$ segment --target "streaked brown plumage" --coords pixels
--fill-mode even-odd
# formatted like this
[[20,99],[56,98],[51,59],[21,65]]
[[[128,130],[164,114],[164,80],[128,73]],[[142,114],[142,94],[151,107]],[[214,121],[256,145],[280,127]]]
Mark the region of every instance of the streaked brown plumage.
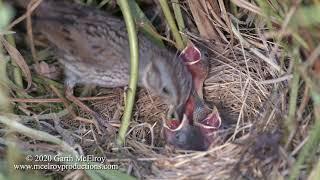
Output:
[[[45,35],[48,39],[56,48],[56,53],[60,62],[64,65],[66,78],[65,83],[70,90],[77,84],[93,84],[104,87],[118,87],[127,86],[129,77],[130,55],[126,27],[123,21],[97,9],[59,0],[55,1],[51,0],[44,0],[35,11],[35,29]],[[186,67],[181,61],[177,60],[175,54],[166,49],[161,49],[141,34],[139,34],[139,86],[145,87],[155,94],[161,96],[166,103],[181,111],[190,93],[192,86],[192,78]],[[26,1],[15,0],[26,7]]]
[[[35,29],[44,35],[55,47],[56,54],[60,62],[64,65],[65,73],[66,96],[71,100],[94,115],[99,122],[103,125],[108,126],[98,115],[73,96],[73,87],[77,84],[92,84],[104,87],[120,87],[128,85],[130,62],[130,52],[125,24],[122,20],[102,11],[92,8],[73,3],[69,3],[61,0],[44,0],[34,12],[34,19]],[[199,71],[193,78],[183,61],[179,60],[173,53],[166,49],[162,49],[158,47],[141,34],[139,34],[139,85],[148,89],[153,93],[162,97],[165,103],[171,106],[176,113],[179,120],[181,120],[185,111],[185,105],[190,96],[195,97],[191,92],[195,92],[194,85],[198,89],[202,89],[203,79],[206,75],[207,71],[203,71],[205,74],[198,80]],[[180,132],[176,133],[176,138],[171,139],[176,146],[185,149],[203,150],[208,146],[206,141],[201,133],[201,128],[197,127],[192,124],[187,123]],[[195,99],[196,106],[191,109],[189,113],[194,112],[192,120],[199,121],[207,117],[209,111],[201,98]],[[21,0],[14,0],[25,8],[29,1]],[[182,121],[182,124],[188,121]]]

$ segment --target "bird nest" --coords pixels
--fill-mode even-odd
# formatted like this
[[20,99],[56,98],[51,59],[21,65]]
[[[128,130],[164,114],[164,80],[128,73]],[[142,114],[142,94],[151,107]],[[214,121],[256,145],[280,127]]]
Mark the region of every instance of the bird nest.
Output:
[[[279,118],[286,111],[285,97],[285,84],[269,79],[272,78],[277,79],[277,72],[266,62],[261,59],[262,54],[257,55],[237,45],[231,47],[226,45],[223,52],[216,52],[212,47],[218,46],[206,42],[206,46],[211,52],[209,56],[210,67],[208,77],[205,82],[204,89],[206,102],[211,106],[217,107],[224,123],[224,128],[215,132],[216,139],[207,152],[195,152],[178,150],[166,147],[161,135],[162,123],[167,108],[158,97],[153,96],[144,89],[139,89],[130,129],[127,135],[125,156],[130,157],[126,166],[133,165],[133,173],[139,177],[147,177],[151,179],[171,179],[175,178],[184,179],[229,179],[233,177],[246,176],[258,178],[264,178],[274,175],[269,173],[280,173],[272,167],[281,161],[278,152],[278,144],[280,140]],[[107,99],[90,102],[94,109],[103,113],[104,117],[111,122],[118,123],[123,111],[124,89],[108,89],[101,91]],[[109,152],[104,146],[100,149],[105,153]],[[102,139],[104,145],[109,139]],[[90,155],[96,147],[91,147]],[[114,161],[122,161],[115,157]]]

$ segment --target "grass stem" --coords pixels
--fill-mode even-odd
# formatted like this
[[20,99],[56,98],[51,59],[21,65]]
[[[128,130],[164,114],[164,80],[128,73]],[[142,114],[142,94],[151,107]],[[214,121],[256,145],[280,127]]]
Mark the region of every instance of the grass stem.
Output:
[[117,0],[117,2],[120,7],[123,14],[127,29],[128,33],[130,50],[131,59],[130,60],[130,74],[129,87],[127,91],[125,110],[123,115],[122,117],[122,121],[118,136],[117,143],[118,145],[122,145],[124,142],[126,133],[130,124],[130,120],[132,115],[132,110],[134,105],[138,79],[139,66],[139,61],[138,40],[135,25],[134,20],[131,14],[131,10],[129,6],[128,1],[124,0]]
[[[184,21],[181,10],[180,5],[178,0],[172,0],[172,5],[176,21],[177,21],[178,27],[180,32],[185,30],[185,26]],[[184,36],[182,36],[182,38],[185,45],[187,42],[187,38]]]
[[166,19],[172,32],[174,38],[176,42],[176,48],[180,50],[183,50],[185,46],[185,45],[180,34],[175,21],[170,10],[167,0],[159,0],[160,5],[162,9]]

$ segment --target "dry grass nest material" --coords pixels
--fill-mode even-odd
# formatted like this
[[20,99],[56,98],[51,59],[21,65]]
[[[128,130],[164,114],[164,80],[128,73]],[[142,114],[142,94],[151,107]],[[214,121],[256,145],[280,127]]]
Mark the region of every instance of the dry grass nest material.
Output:
[[[153,159],[153,165],[151,178],[160,178],[166,179],[170,178],[219,179],[229,179],[232,177],[237,177],[241,174],[252,177],[262,178],[273,170],[273,165],[279,163],[278,144],[280,140],[279,117],[286,109],[285,101],[283,98],[285,84],[278,83],[278,89],[275,89],[272,81],[265,81],[271,78],[277,78],[273,69],[266,63],[262,62],[260,58],[246,50],[239,48],[240,44],[231,48],[226,46],[224,52],[215,52],[209,56],[210,66],[209,75],[205,83],[205,98],[209,104],[216,105],[227,128],[217,131],[216,134],[217,140],[207,152],[187,153],[183,151],[168,152],[156,151],[152,152],[149,145],[141,144],[141,139],[134,138],[130,139],[128,144],[134,145],[134,154],[140,157]],[[145,112],[155,112],[155,114],[159,114],[163,113],[163,109],[154,109],[154,106],[145,107],[150,101],[143,97],[139,96],[144,103],[137,105],[137,109],[143,108]],[[157,116],[152,117],[144,115],[137,118],[140,122],[153,124],[162,120]],[[161,127],[160,125],[154,126],[154,132],[159,132]],[[207,45],[208,48],[217,46],[212,44]],[[155,137],[161,136],[156,133]],[[135,115],[139,117],[139,112]]]
[[[62,139],[72,145],[79,144],[84,154],[93,154],[97,156],[103,155],[109,157],[109,163],[121,163],[124,168],[130,165],[134,166],[134,171],[138,177],[146,176],[150,178],[194,178],[225,179],[242,174],[253,177],[262,177],[271,172],[274,164],[279,163],[278,151],[279,133],[277,118],[286,108],[286,104],[283,104],[281,93],[285,93],[280,82],[276,91],[271,81],[265,81],[271,78],[277,78],[274,71],[268,64],[252,53],[240,48],[240,44],[231,48],[226,46],[224,52],[212,52],[209,57],[210,65],[209,75],[205,83],[205,99],[211,106],[216,105],[227,128],[220,130],[216,132],[217,140],[207,152],[189,152],[163,148],[164,143],[161,137],[162,119],[165,115],[167,108],[160,99],[151,95],[144,89],[139,90],[133,118],[127,138],[124,154],[125,158],[118,158],[118,152],[114,150],[113,142],[115,137],[98,136],[94,126],[74,121],[69,115],[61,117],[59,123],[63,128],[59,133],[57,125],[51,133],[57,133],[61,135]],[[123,112],[124,100],[124,89],[100,89],[99,93],[106,97],[102,100],[92,100],[88,103],[96,110],[102,113],[105,118],[117,126]],[[79,117],[90,118],[86,113],[78,109],[77,113]],[[208,48],[217,46],[206,43]]]
[[[287,108],[286,95],[287,81],[290,77],[279,78],[280,71],[272,65],[269,58],[273,52],[260,48],[271,42],[256,40],[264,38],[245,29],[238,29],[233,33],[237,33],[245,40],[250,40],[250,45],[238,38],[233,44],[211,42],[202,39],[193,34],[193,39],[206,47],[209,51],[210,70],[204,86],[205,98],[209,105],[216,105],[227,127],[216,132],[216,141],[207,152],[188,152],[164,148],[164,143],[161,137],[162,120],[168,108],[156,97],[152,96],[144,89],[139,90],[133,116],[125,147],[120,158],[114,144],[115,137],[100,136],[96,131],[94,126],[85,120],[75,121],[62,110],[54,116],[53,121],[40,115],[38,129],[56,135],[72,146],[79,144],[78,149],[85,154],[93,154],[97,156],[107,156],[109,163],[120,164],[123,169],[132,168],[134,174],[138,177],[143,177],[161,179],[229,179],[240,175],[244,177],[261,178],[271,177],[279,174],[285,167],[278,145],[280,140],[279,117],[286,113]],[[116,126],[120,125],[119,121],[123,111],[124,101],[124,89],[100,89],[99,94],[106,98],[99,100],[90,100],[88,104],[96,110],[103,113],[104,117]],[[54,147],[20,136],[21,141],[27,142],[22,146],[41,151],[53,151]],[[26,108],[34,112],[40,112],[39,107],[30,105]],[[76,113],[81,118],[90,118],[79,109]],[[61,107],[53,107],[50,111],[61,110]]]
[[[279,117],[286,109],[283,97],[285,84],[278,83],[278,89],[274,89],[273,81],[265,81],[271,78],[277,78],[273,69],[268,64],[252,53],[240,48],[240,44],[231,48],[226,46],[224,52],[212,52],[209,57],[210,65],[209,75],[205,83],[205,98],[210,105],[216,105],[227,128],[220,130],[216,132],[217,140],[207,152],[198,152],[174,151],[162,148],[164,144],[161,136],[162,120],[167,108],[157,97],[151,96],[146,90],[139,90],[133,119],[126,144],[128,157],[134,157],[135,164],[144,174],[139,175],[151,178],[181,178],[228,179],[233,176],[243,175],[260,178],[271,173],[274,164],[279,163],[278,144],[280,139]],[[91,102],[94,108],[103,113],[107,120],[118,121],[123,109],[123,89],[108,89],[107,99]],[[109,152],[103,146],[100,151]],[[207,43],[208,48],[216,46]],[[152,165],[151,169],[146,164]],[[143,172],[141,168],[146,168]],[[91,151],[86,153],[95,153]]]

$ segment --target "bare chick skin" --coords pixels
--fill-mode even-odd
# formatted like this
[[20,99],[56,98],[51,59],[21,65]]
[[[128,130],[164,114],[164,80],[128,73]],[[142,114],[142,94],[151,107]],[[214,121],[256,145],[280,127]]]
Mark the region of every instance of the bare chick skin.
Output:
[[[126,28],[124,21],[109,14],[93,8],[84,6],[77,4],[60,1],[44,0],[35,11],[35,26],[36,30],[41,32],[56,48],[56,53],[60,62],[64,65],[66,78],[65,82],[67,86],[73,87],[77,84],[94,84],[103,87],[109,87],[109,88],[126,86],[129,80],[130,58],[130,52]],[[141,34],[138,35],[139,45],[139,81],[138,85],[147,88],[154,94],[162,97],[165,103],[174,107],[182,112],[185,103],[189,97],[192,86],[192,78],[185,65],[171,52],[166,49],[161,49]]]

